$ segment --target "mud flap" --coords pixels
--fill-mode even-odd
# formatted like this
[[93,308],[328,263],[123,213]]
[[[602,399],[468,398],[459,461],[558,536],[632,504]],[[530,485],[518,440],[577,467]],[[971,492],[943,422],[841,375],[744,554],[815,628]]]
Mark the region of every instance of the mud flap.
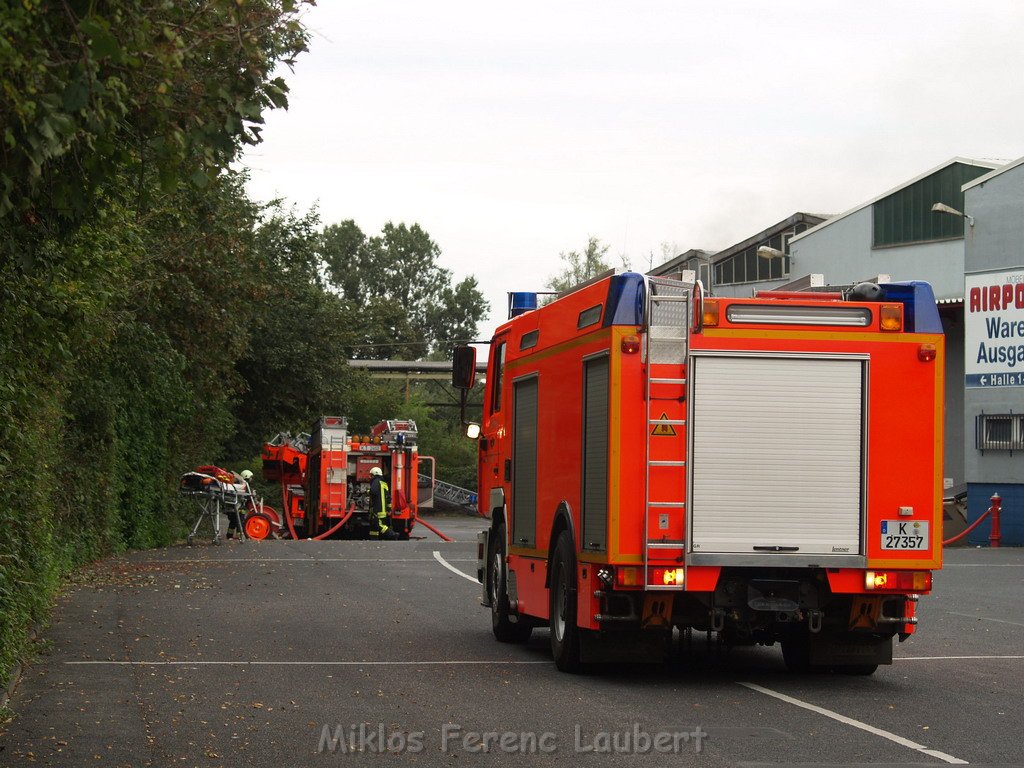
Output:
[[490,607],[490,598],[487,580],[487,564],[490,552],[489,530],[484,530],[478,533],[477,540],[477,569],[476,573],[477,579],[482,586],[481,605],[485,607]]
[[816,666],[835,665],[888,665],[892,663],[892,637],[860,636],[852,634],[830,636],[822,634],[810,636],[809,659],[811,664]]
[[634,662],[661,663],[666,659],[668,630],[628,630],[607,632],[580,630],[580,654],[582,663],[607,663]]
[[641,626],[643,629],[671,627],[671,621],[673,602],[673,596],[664,592],[647,593],[644,597],[644,602]]

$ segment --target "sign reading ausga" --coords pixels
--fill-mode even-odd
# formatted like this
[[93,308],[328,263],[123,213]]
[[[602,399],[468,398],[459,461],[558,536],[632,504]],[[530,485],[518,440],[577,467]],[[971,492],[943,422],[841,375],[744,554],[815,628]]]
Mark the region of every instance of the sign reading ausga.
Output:
[[1024,266],[1005,271],[965,275],[965,369],[966,387],[989,387],[1024,386]]

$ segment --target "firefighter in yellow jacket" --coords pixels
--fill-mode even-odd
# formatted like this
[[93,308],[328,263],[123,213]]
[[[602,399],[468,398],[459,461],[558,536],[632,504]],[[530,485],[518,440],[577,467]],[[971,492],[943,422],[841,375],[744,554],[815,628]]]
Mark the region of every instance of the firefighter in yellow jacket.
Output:
[[387,519],[389,511],[389,484],[383,480],[383,471],[378,467],[373,467],[370,471],[371,480],[370,489],[370,529],[369,533],[371,537],[391,539],[395,537],[387,523]]

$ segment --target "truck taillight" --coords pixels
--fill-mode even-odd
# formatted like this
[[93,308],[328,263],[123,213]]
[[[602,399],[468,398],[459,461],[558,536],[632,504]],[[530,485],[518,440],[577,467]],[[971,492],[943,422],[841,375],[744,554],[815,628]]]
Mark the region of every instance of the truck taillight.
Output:
[[630,334],[622,338],[621,347],[622,352],[628,354],[637,354],[640,350],[640,337],[634,334]]
[[617,587],[641,587],[643,579],[642,569],[637,567],[626,567],[620,566],[615,568],[615,583]]
[[654,568],[649,571],[648,584],[655,586],[671,586],[682,585],[684,578],[684,570],[681,568]]
[[[684,581],[684,569],[672,567],[652,567],[647,570],[647,585],[654,586],[675,586],[682,585]],[[644,569],[640,567],[624,566],[617,566],[614,571],[615,575],[614,582],[617,588],[638,588],[644,585]]]
[[930,571],[866,571],[865,576],[865,589],[872,591],[905,592],[927,592],[931,590],[932,584],[932,575]]

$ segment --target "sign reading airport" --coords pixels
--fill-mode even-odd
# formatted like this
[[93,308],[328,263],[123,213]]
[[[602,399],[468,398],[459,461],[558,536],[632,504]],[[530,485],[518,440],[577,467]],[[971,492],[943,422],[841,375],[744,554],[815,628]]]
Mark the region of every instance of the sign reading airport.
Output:
[[966,275],[965,291],[965,382],[967,387],[990,387],[1024,386],[1024,266],[1006,271]]

